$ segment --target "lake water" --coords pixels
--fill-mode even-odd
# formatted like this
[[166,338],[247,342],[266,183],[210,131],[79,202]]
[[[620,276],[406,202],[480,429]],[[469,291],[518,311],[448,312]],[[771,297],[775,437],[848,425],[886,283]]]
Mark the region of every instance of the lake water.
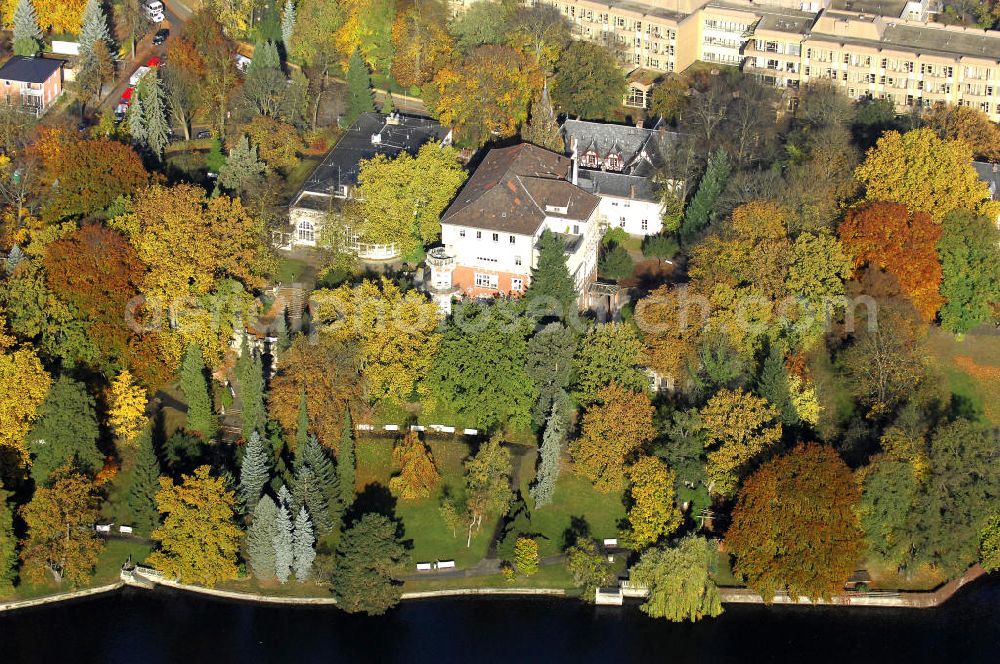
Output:
[[349,616],[331,607],[299,608],[250,605],[161,590],[151,592],[132,589],[87,600],[0,615],[0,663],[43,662],[79,662],[164,664],[286,662],[493,662],[561,664],[565,662],[742,662],[767,661],[877,663],[914,662],[1000,662],[1000,575],[994,574],[963,590],[942,608],[926,610],[730,606],[722,617],[693,624],[672,624],[647,618],[636,606],[594,607],[574,601],[551,599],[448,599],[408,602],[383,617]]

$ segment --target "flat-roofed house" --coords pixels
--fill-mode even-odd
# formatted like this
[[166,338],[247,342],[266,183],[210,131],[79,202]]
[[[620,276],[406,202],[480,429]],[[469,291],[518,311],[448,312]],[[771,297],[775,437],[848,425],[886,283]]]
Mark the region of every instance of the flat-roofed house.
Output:
[[[284,249],[300,246],[314,247],[319,243],[323,225],[328,216],[335,208],[336,202],[354,198],[361,162],[380,154],[392,159],[404,152],[415,155],[424,144],[432,141],[445,146],[451,142],[451,131],[434,120],[395,113],[388,115],[370,112],[361,114],[347,130],[304,183],[290,205],[290,228],[278,238],[276,244]],[[346,239],[346,245],[363,258],[375,260],[392,258],[399,254],[394,245],[375,245],[364,242],[364,238],[354,236]]]
[[37,117],[43,115],[62,92],[63,74],[62,69],[65,61],[51,58],[12,56],[0,69],[0,89],[5,103]]

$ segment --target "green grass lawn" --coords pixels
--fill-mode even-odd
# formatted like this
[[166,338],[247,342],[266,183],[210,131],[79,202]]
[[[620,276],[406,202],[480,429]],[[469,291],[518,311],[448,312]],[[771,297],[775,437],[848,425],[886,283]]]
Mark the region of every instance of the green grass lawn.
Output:
[[542,566],[537,573],[529,577],[519,575],[509,581],[500,574],[479,577],[435,578],[429,576],[423,579],[408,580],[404,583],[403,592],[421,592],[437,590],[465,588],[483,588],[487,587],[504,588],[559,588],[567,590],[570,595],[574,594],[575,589],[570,575],[563,564]]
[[540,533],[539,544],[540,555],[544,557],[561,553],[568,531],[579,531],[582,526],[591,537],[599,540],[618,537],[618,522],[626,516],[621,494],[602,494],[595,489],[589,480],[574,473],[571,466],[565,460],[557,483],[553,503],[536,510],[528,490],[533,477],[534,454],[527,454],[524,459],[520,479],[521,491],[530,508],[532,529]]
[[1000,341],[1000,337],[971,333],[960,339],[940,329],[933,329],[927,339],[927,346],[951,392],[969,414],[994,424],[1000,424]]
[[[439,507],[445,491],[453,498],[460,510],[464,505],[464,473],[463,462],[470,454],[469,446],[460,438],[431,438],[425,440],[430,447],[437,467],[442,476],[442,485],[436,494],[425,499],[396,502],[395,512],[405,526],[404,538],[413,542],[411,553],[414,563],[438,560],[455,560],[458,568],[474,565],[485,557],[492,534],[492,525],[485,521],[482,529],[473,537],[471,547],[466,546],[466,536],[461,532],[453,533],[445,524],[440,514]],[[392,461],[392,447],[395,439],[385,437],[364,437],[357,440],[356,457],[356,487],[360,493],[368,484],[378,484],[386,487],[395,470]]]
[[288,257],[279,257],[277,270],[274,276],[275,281],[285,285],[289,285],[302,282],[305,276],[314,282],[314,276],[312,273],[312,269],[305,261]]
[[26,600],[78,590],[112,584],[118,581],[121,566],[131,554],[133,562],[142,562],[149,554],[152,548],[147,544],[132,540],[112,539],[107,541],[106,545],[100,554],[92,577],[89,582],[78,588],[71,588],[66,584],[58,585],[50,581],[45,583],[35,584],[24,583],[16,587],[13,593],[0,599]]

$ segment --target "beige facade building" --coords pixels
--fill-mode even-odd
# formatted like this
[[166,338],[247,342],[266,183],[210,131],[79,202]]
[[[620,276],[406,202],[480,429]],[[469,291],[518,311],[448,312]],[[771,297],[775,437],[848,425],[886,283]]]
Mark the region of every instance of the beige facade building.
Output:
[[554,4],[573,24],[576,38],[604,42],[616,50],[626,66],[664,72],[680,72],[698,61],[737,67],[789,92],[790,97],[803,83],[824,80],[836,83],[852,98],[889,98],[901,113],[914,106],[928,107],[937,102],[973,106],[1000,122],[1000,32],[929,22],[936,10],[935,0],[711,0],[526,0],[531,4]]

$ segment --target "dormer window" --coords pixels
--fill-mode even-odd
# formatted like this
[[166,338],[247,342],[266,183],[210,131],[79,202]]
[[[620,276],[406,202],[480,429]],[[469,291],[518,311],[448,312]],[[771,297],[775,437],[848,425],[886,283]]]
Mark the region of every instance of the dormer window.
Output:
[[622,171],[623,165],[622,158],[616,154],[612,154],[607,157],[606,162],[606,168],[611,171]]
[[548,212],[558,214],[568,214],[568,206],[561,206],[546,204],[545,207],[545,211]]

